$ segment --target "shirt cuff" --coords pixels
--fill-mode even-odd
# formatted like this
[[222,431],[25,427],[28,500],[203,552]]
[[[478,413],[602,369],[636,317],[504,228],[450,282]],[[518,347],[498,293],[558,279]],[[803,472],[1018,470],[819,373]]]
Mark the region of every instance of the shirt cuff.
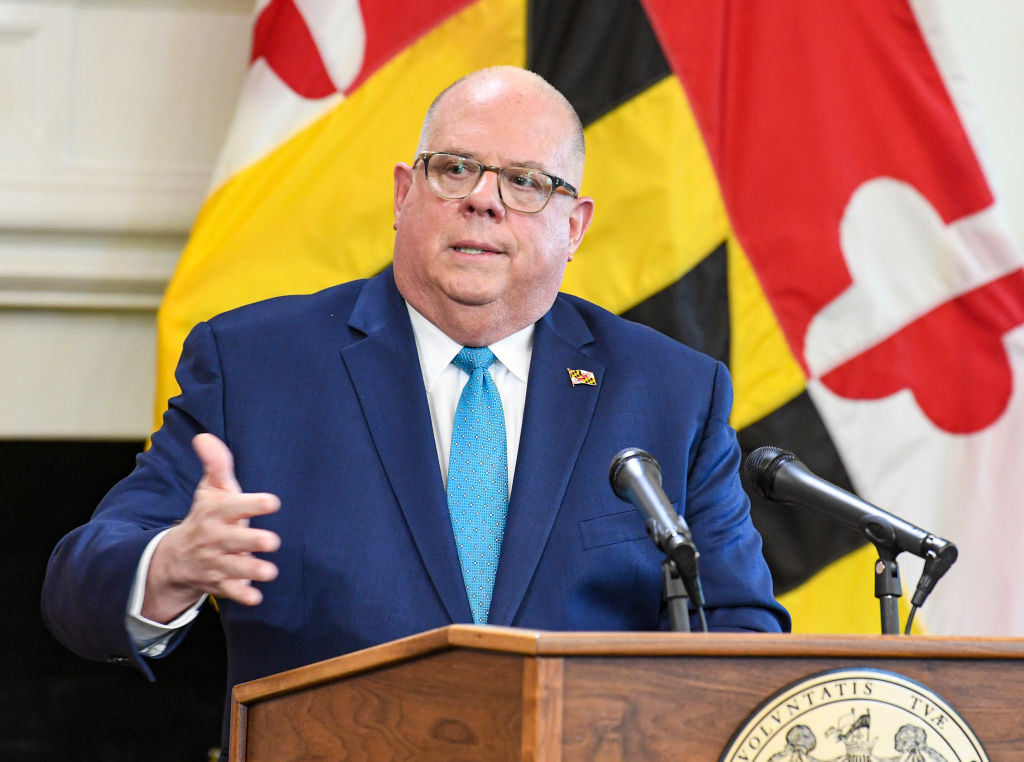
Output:
[[172,636],[195,619],[206,596],[201,595],[193,606],[171,622],[166,624],[156,622],[142,616],[141,612],[145,591],[145,585],[151,560],[157,546],[169,529],[156,535],[147,545],[140,559],[129,597],[126,619],[126,626],[130,637],[136,649],[142,656],[157,657],[163,654]]

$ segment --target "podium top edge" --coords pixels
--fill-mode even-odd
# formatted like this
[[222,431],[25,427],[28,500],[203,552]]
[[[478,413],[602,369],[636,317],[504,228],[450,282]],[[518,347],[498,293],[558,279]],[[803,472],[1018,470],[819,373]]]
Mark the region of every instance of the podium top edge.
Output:
[[235,686],[233,701],[244,704],[289,692],[301,686],[307,687],[436,653],[456,649],[487,651],[527,657],[729,657],[762,658],[792,657],[891,658],[924,659],[1024,660],[1024,638],[1004,638],[959,636],[841,635],[815,634],[619,632],[560,632],[480,625],[449,625]]

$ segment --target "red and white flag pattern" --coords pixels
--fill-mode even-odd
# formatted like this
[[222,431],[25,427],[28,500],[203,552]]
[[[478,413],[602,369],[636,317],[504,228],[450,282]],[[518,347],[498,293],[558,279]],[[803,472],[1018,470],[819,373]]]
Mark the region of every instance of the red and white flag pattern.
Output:
[[[960,634],[1024,634],[1024,553],[1024,476],[1019,448],[1024,437],[1024,274],[968,131],[935,58],[949,52],[929,3],[788,0],[752,5],[728,0],[644,0],[663,46],[687,91],[706,138],[731,219],[791,347],[808,376],[808,388],[861,496],[959,545],[961,558],[937,587],[924,613],[930,631]],[[901,555],[905,587],[912,589],[921,565]],[[942,72],[956,67],[944,58]]]
[[395,14],[393,4],[371,0],[257,0],[250,62],[239,98],[234,122],[225,142],[212,181],[214,189],[236,171],[257,160],[333,108],[397,52],[441,20],[468,4],[472,0],[435,0],[423,3],[410,3],[403,13]]

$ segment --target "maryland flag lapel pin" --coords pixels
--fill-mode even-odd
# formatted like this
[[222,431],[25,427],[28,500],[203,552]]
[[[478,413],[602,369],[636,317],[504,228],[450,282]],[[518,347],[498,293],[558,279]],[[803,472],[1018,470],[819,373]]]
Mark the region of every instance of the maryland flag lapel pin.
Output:
[[567,369],[572,386],[585,385],[596,386],[597,384],[595,376],[591,371],[582,369]]

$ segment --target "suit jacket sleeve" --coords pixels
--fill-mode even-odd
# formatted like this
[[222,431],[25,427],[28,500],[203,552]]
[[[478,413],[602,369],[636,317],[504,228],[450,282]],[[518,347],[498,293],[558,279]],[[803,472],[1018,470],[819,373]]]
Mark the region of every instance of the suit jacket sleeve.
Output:
[[790,626],[789,616],[772,595],[772,581],[762,553],[761,537],[751,522],[749,500],[741,485],[739,474],[741,454],[734,431],[728,421],[732,403],[732,388],[728,371],[723,364],[717,362],[707,418],[702,435],[689,468],[684,514],[692,529],[697,547],[701,554],[700,567],[706,600],[709,630],[787,631]]
[[[207,324],[200,324],[188,336],[176,374],[183,393],[171,400],[161,428],[154,436],[151,449],[139,456],[135,470],[115,486],[102,501],[88,523],[72,531],[60,541],[51,555],[43,587],[42,612],[44,621],[58,640],[82,657],[114,663],[134,663],[152,680],[152,673],[136,651],[125,626],[128,598],[138,563],[147,544],[160,532],[185,517],[190,507],[192,495],[201,475],[200,465],[190,446],[193,435],[208,430],[223,437],[220,384],[215,342]],[[187,627],[173,637],[163,655],[171,652],[187,631]]]

